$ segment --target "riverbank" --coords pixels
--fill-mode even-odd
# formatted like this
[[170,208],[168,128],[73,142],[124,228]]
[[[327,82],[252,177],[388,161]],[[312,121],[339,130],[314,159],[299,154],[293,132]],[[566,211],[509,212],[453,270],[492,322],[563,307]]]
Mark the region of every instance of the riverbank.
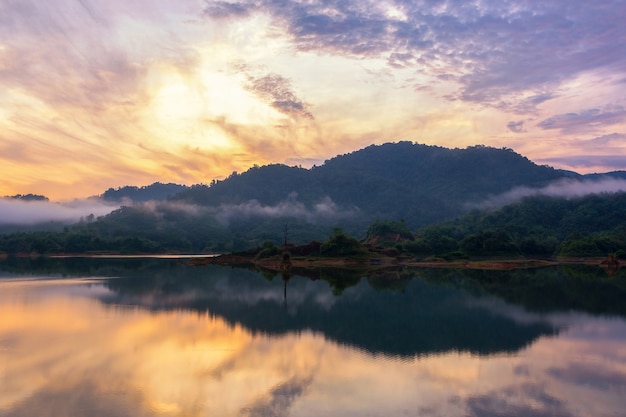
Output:
[[[577,265],[585,265],[602,267],[607,258],[563,258],[550,260],[540,259],[514,259],[438,260],[427,260],[419,261],[412,259],[400,257],[321,257],[317,256],[299,257],[293,257],[286,261],[279,256],[260,259],[250,255],[230,254],[226,254],[207,258],[198,258],[190,259],[188,264],[196,266],[208,265],[257,266],[266,269],[278,271],[284,270],[286,266],[305,268],[381,268],[393,266],[421,267],[426,268],[453,268],[503,270],[537,268],[566,264]],[[611,266],[619,268],[621,264]]]

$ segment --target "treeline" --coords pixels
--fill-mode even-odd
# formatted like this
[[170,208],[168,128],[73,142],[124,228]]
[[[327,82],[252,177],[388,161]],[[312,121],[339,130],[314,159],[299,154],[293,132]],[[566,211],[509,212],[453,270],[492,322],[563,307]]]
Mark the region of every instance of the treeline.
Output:
[[243,251],[252,248],[266,249],[266,255],[275,254],[285,240],[291,243],[322,241],[319,254],[330,256],[354,256],[362,254],[364,245],[391,248],[416,258],[440,257],[445,259],[469,257],[518,256],[532,258],[575,257],[597,257],[612,254],[624,258],[626,254],[626,192],[611,194],[601,194],[572,199],[545,197],[530,197],[497,210],[475,210],[452,221],[428,226],[412,233],[404,221],[375,221],[368,228],[364,236],[351,237],[351,232],[325,226],[314,227],[296,219],[266,219],[250,218],[227,228],[218,222],[211,213],[186,217],[175,211],[168,212],[165,205],[160,211],[143,211],[136,207],[124,207],[96,221],[65,228],[63,232],[28,232],[0,235],[0,251],[9,254],[74,254],[94,252],[137,253],[195,253]]
[[519,186],[538,188],[573,174],[560,171],[550,167],[537,165],[510,149],[499,149],[483,146],[475,146],[464,149],[451,149],[408,142],[400,142],[372,146],[327,160],[323,165],[307,169],[276,164],[253,168],[243,173],[234,173],[224,180],[205,185],[195,185],[173,196],[172,200],[208,207],[245,204],[253,200],[264,206],[276,206],[290,197],[309,208],[329,198],[341,212],[359,210],[353,221],[360,221],[361,233],[376,219],[402,219],[414,230],[426,225],[451,219],[465,212],[467,203],[482,201],[492,195],[498,195]]
[[[111,252],[128,254],[165,253],[220,253],[238,251],[261,246],[268,240],[277,244],[284,240],[284,230],[287,226],[289,242],[298,243],[325,239],[333,228],[327,224],[311,224],[294,217],[271,218],[260,216],[253,216],[226,221],[220,218],[214,211],[198,209],[194,211],[189,206],[177,206],[164,202],[157,204],[125,206],[97,219],[89,219],[73,226],[66,226],[60,231],[28,231],[0,234],[0,253],[12,255],[47,254],[77,254],[103,252]],[[354,229],[346,228],[347,233],[354,234]]]
[[475,210],[453,221],[425,227],[416,234],[416,240],[403,245],[403,249],[419,256],[437,254],[447,256],[463,255],[472,256],[501,256],[520,255],[528,257],[595,257],[615,253],[623,258],[626,247],[626,193],[622,193],[590,195],[585,197],[569,199],[541,196],[529,197],[518,203],[509,205],[494,211],[483,211]]
[[60,232],[24,232],[0,235],[0,252],[8,254],[73,254],[95,252],[136,253],[190,253],[229,252],[258,248],[280,246],[286,240],[290,243],[301,244],[311,241],[324,242],[322,255],[336,256],[340,255],[351,256],[362,252],[358,244],[391,248],[419,259],[435,256],[446,259],[473,257],[515,256],[548,258],[557,257],[594,257],[612,254],[624,257],[626,249],[626,192],[567,199],[541,196],[528,198],[494,211],[474,210],[452,221],[428,226],[413,232],[404,221],[389,220],[372,222],[364,235],[351,228],[336,229],[326,224],[313,225],[296,218],[284,218],[252,217],[232,220],[227,224],[220,222],[213,212],[181,213],[185,208],[164,204],[149,208],[141,205],[121,208],[99,219],[69,227]]
[[[230,252],[263,246],[268,241],[277,245],[285,240],[285,226],[289,243],[300,244],[328,239],[334,227],[341,227],[345,234],[369,244],[395,248],[417,258],[432,256],[601,256],[624,249],[625,207],[624,194],[608,194],[576,199],[536,197],[493,211],[467,211],[468,204],[476,204],[521,186],[531,189],[538,189],[559,179],[570,178],[574,184],[583,177],[577,174],[537,165],[509,149],[498,149],[482,146],[454,149],[400,142],[373,146],[328,160],[321,166],[308,169],[278,165],[255,167],[241,174],[235,173],[223,180],[190,187],[157,183],[144,187],[124,187],[108,190],[99,197],[109,201],[128,201],[128,205],[96,219],[89,215],[79,224],[63,227],[56,223],[47,224],[44,231],[0,234],[0,253],[19,254],[84,253],[88,252],[153,253],[177,252],[181,253]],[[606,174],[606,178],[623,178],[624,172]],[[18,196],[22,199],[39,199],[43,196]],[[13,225],[5,225],[2,230],[14,231]]]
[[136,203],[157,200],[165,200],[172,197],[178,193],[190,188],[182,185],[171,183],[164,184],[159,182],[156,182],[148,186],[136,187],[138,186],[126,186],[115,188],[110,188],[103,193],[100,197],[106,201],[121,202],[125,200],[131,201]]

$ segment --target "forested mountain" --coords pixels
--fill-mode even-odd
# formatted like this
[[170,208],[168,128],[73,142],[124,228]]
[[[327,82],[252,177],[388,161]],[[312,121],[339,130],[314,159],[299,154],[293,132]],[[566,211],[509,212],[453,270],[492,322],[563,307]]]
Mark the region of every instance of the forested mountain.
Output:
[[468,203],[476,203],[492,195],[505,192],[517,186],[540,187],[570,174],[545,166],[539,166],[511,150],[477,146],[464,149],[453,149],[401,142],[376,145],[328,160],[323,165],[309,170],[281,165],[271,165],[252,169],[208,186],[204,185],[195,186],[176,195],[174,199],[205,206],[235,205],[257,200],[261,205],[274,206],[282,201],[295,200],[310,208],[323,201],[331,201],[338,209],[357,211],[365,224],[377,218],[403,219],[412,228],[452,218],[466,211]]
[[9,199],[19,200],[26,201],[47,201],[49,200],[46,196],[33,194],[28,194],[24,195],[20,194],[15,194],[17,195],[9,196],[5,196],[2,198]]
[[[269,241],[279,244],[286,241],[297,244],[326,239],[334,228],[339,227],[348,235],[363,240],[375,221],[393,221],[403,223],[385,237],[378,233],[375,239],[368,235],[367,240],[392,242],[397,234],[415,233],[415,239],[404,239],[400,248],[419,257],[457,252],[468,255],[516,254],[550,256],[557,254],[598,254],[617,250],[624,242],[626,196],[618,192],[626,175],[623,171],[585,176],[536,164],[509,149],[497,149],[483,146],[455,149],[401,142],[373,146],[328,160],[323,165],[307,169],[276,164],[254,168],[208,185],[186,186],[156,183],[143,187],[128,186],[106,190],[101,199],[118,202],[124,205],[102,217],[85,214],[83,221],[58,232],[0,234],[0,253],[73,253],[89,251],[138,252],[180,251],[185,252],[243,250]],[[600,192],[610,182],[614,192],[575,198],[571,197]],[[540,194],[559,195],[551,198]]]
[[123,186],[116,189],[110,188],[107,190],[100,196],[103,200],[111,202],[117,202],[130,201],[135,203],[156,200],[165,200],[188,188],[187,186],[171,183],[164,184],[159,182],[156,182],[148,186],[136,187],[138,186]]
[[610,253],[618,253],[619,257],[626,257],[626,191],[616,193],[594,194],[576,198],[562,198],[543,196],[528,197],[517,203],[508,205],[494,211],[474,210],[452,221],[428,226],[418,232],[415,241],[407,243],[407,249],[416,254],[427,255],[449,253],[457,251],[467,255],[487,256],[502,255],[546,256],[605,256]]

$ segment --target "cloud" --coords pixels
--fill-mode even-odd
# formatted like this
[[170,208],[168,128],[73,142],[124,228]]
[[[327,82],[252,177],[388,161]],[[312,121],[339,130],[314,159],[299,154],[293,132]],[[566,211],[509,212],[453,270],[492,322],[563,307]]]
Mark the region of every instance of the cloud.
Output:
[[32,392],[25,398],[6,410],[6,416],[17,417],[26,417],[34,415],[70,415],[81,414],[88,410],[90,415],[94,417],[115,416],[146,416],[150,415],[142,406],[146,401],[144,393],[137,388],[117,381],[115,389],[124,395],[110,395],[111,389],[101,382],[100,377],[106,372],[98,372],[96,377],[85,375],[81,378],[69,373],[53,383],[49,383]]
[[469,410],[469,416],[479,416],[483,417],[507,415],[513,417],[542,417],[546,416],[565,417],[573,417],[574,415],[568,409],[566,404],[558,398],[547,393],[545,387],[540,384],[527,383],[520,385],[513,385],[479,395],[470,396],[466,401],[466,405]]
[[512,121],[506,124],[509,131],[516,133],[523,133],[527,131],[525,130],[524,125],[525,121],[521,120],[523,121]]
[[206,5],[203,11],[207,16],[220,19],[223,18],[244,17],[248,16],[252,8],[250,5],[239,3],[234,3],[223,1],[209,1]]
[[243,408],[240,413],[242,416],[259,417],[271,416],[280,417],[286,417],[290,415],[290,409],[294,401],[303,396],[307,388],[313,383],[313,376],[302,377],[298,376],[293,376],[292,378],[276,386],[265,396],[255,401],[251,406]]
[[568,113],[554,116],[540,122],[537,126],[547,130],[556,129],[565,134],[583,131],[592,131],[598,128],[609,126],[622,123],[626,121],[626,109],[622,106],[608,106],[602,110],[597,108],[588,109],[578,113]]
[[519,114],[532,114],[534,115],[539,114],[537,107],[545,102],[560,97],[555,93],[541,93],[539,94],[533,94],[524,98],[514,98],[513,102],[502,101],[495,106],[497,108],[503,111]]
[[284,114],[292,116],[299,116],[312,119],[312,115],[307,109],[308,105],[298,98],[292,89],[291,82],[286,78],[278,74],[268,74],[260,77],[249,76],[248,90],[256,94],[274,108]]
[[[223,225],[227,226],[232,220],[248,219],[257,217],[266,218],[296,218],[313,224],[318,222],[337,219],[352,217],[358,214],[358,208],[339,208],[328,196],[308,206],[297,200],[297,193],[293,192],[286,199],[274,205],[263,205],[256,200],[252,200],[239,204],[222,204],[218,206],[203,206],[177,201],[149,201],[131,205],[135,209],[159,217],[174,217],[179,218],[187,216],[197,217],[202,216],[212,216]],[[109,212],[118,207],[106,206]],[[70,215],[65,218],[71,219]],[[0,205],[0,216],[2,211]]]
[[534,196],[546,196],[564,198],[572,198],[581,197],[592,194],[626,192],[626,180],[622,179],[608,178],[598,180],[588,180],[562,179],[554,182],[542,188],[517,187],[505,193],[491,197],[485,201],[474,206],[482,208],[496,208],[504,205],[513,203],[527,197]]
[[[114,17],[98,10],[84,1],[75,8],[63,1],[44,3],[27,1],[21,2],[3,2],[0,6],[0,14],[4,14],[8,25],[0,25],[0,33],[6,41],[0,54],[0,77],[3,85],[24,91],[52,106],[102,111],[111,103],[128,103],[136,100],[135,92],[140,81],[145,75],[146,67],[142,61],[129,57],[124,45],[118,43],[112,24]],[[106,32],[110,36],[102,36]]]
[[557,157],[537,159],[538,163],[571,167],[572,169],[585,168],[595,168],[600,167],[604,170],[608,170],[612,169],[617,170],[623,170],[626,166],[626,156],[622,155],[573,155],[571,156]]
[[576,147],[566,156],[557,156],[538,158],[534,159],[537,163],[546,164],[553,166],[567,167],[569,169],[587,172],[603,172],[615,170],[622,170],[626,169],[626,156],[623,155],[626,134],[620,133],[608,133],[603,135],[594,137],[589,139],[580,140],[570,142]]
[[560,368],[554,367],[547,370],[547,373],[556,379],[575,385],[587,387],[591,386],[599,391],[614,390],[622,390],[626,389],[626,375],[605,366],[595,363],[592,365],[580,363],[571,363],[565,368]]
[[412,65],[418,72],[450,76],[461,86],[454,98],[497,106],[506,98],[520,112],[534,112],[533,100],[537,104],[553,96],[561,83],[587,71],[600,68],[620,69],[626,64],[626,43],[619,41],[626,33],[622,20],[623,2],[614,0],[592,7],[577,1],[565,10],[559,0],[532,3],[517,1],[469,3],[465,2],[411,1],[367,2],[352,0],[333,2],[318,0],[303,2],[277,0],[228,2],[208,2],[214,16],[236,18],[253,10],[269,14],[290,36],[295,47],[300,51],[356,57],[385,58],[390,66],[397,68]]
[[[232,171],[293,157],[322,159],[394,137],[429,137],[429,141],[456,145],[498,140],[484,121],[493,109],[510,115],[494,118],[498,125],[523,120],[524,138],[536,130],[567,133],[588,127],[583,119],[590,120],[596,136],[608,133],[600,130],[624,120],[619,111],[605,107],[605,103],[618,103],[625,87],[626,49],[623,1],[608,0],[592,5],[573,0],[566,9],[561,0],[528,3],[520,0],[468,2],[423,0],[356,1],[297,0],[149,0],[96,2],[92,0],[0,1],[0,164],[5,174],[5,193],[31,191],[56,196],[80,190],[81,195],[92,195],[95,188],[119,185],[119,181],[195,183],[222,177]],[[543,126],[532,126],[525,114],[536,116],[574,97],[567,105],[542,116]],[[242,59],[253,71],[228,73],[229,63]],[[444,100],[455,101],[444,126],[433,117],[452,105]],[[602,117],[587,114],[588,109],[600,109]]]
[[611,134],[603,135],[589,140],[589,143],[596,145],[604,145],[619,144],[623,143],[624,139],[626,139],[626,134],[613,133]]
[[298,201],[296,193],[292,193],[287,199],[273,206],[268,206],[260,204],[257,200],[251,200],[245,203],[236,205],[220,205],[216,214],[216,218],[224,224],[228,224],[231,219],[244,219],[254,217],[282,218],[282,217],[302,219],[310,223],[315,223],[319,221],[340,218],[352,217],[358,213],[358,209],[354,208],[350,209],[340,209],[331,199],[327,197],[309,207]]
[[78,222],[80,219],[92,214],[96,217],[107,214],[119,207],[108,204],[98,199],[78,200],[62,203],[56,203],[45,201],[27,201],[8,198],[0,198],[0,225],[30,225],[49,222],[60,222],[69,224]]

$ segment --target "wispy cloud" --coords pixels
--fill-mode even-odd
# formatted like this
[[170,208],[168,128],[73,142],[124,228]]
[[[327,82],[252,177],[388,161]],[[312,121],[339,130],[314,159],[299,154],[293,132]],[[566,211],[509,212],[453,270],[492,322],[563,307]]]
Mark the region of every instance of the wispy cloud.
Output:
[[305,377],[295,376],[275,386],[272,390],[249,406],[242,409],[240,413],[242,416],[259,417],[269,416],[282,417],[286,417],[290,415],[290,410],[293,402],[304,395],[306,390],[313,382],[313,376],[309,375]]
[[546,164],[570,167],[572,169],[583,169],[588,172],[588,168],[595,168],[597,172],[604,172],[596,169],[611,170],[623,170],[626,166],[626,155],[594,154],[596,155],[575,155],[559,157],[541,158],[537,159],[536,162]]
[[78,200],[62,203],[57,203],[45,201],[27,201],[9,198],[0,198],[0,225],[31,225],[49,222],[60,222],[69,224],[78,222],[81,218],[85,218],[92,214],[96,217],[107,214],[120,207],[102,201],[97,199]]
[[[626,6],[621,0],[595,2],[548,0],[539,3],[518,0],[471,2],[428,0],[345,1],[247,0],[149,0],[96,2],[92,0],[0,1],[0,163],[4,172],[3,194],[36,192],[58,197],[71,191],[89,196],[105,187],[158,181],[191,184],[222,177],[252,165],[291,160],[322,160],[372,144],[404,138],[447,146],[520,144],[531,159],[549,156],[536,144],[549,136],[560,143],[559,155],[589,152],[578,139],[584,135],[599,137],[626,129],[623,98],[626,91],[626,27],[623,23]],[[233,61],[244,64],[233,71]]]
[[307,104],[297,97],[291,86],[291,82],[286,78],[278,74],[268,74],[260,77],[249,76],[249,83],[247,88],[251,91],[259,96],[270,104],[274,108],[282,113],[293,116],[301,116],[307,118],[313,118],[312,114],[307,109]]
[[560,83],[589,69],[622,67],[626,62],[626,45],[620,40],[626,32],[621,22],[626,9],[621,1],[608,1],[593,5],[576,1],[564,9],[562,2],[555,0],[535,4],[519,1],[470,3],[462,2],[416,1],[365,2],[352,0],[339,2],[316,0],[305,2],[266,0],[265,1],[207,2],[207,11],[211,16],[236,18],[256,10],[271,14],[277,23],[287,30],[298,50],[358,57],[387,57],[389,64],[395,67],[415,66],[416,70],[452,77],[461,87],[455,97],[463,100],[501,106],[504,97],[511,100],[522,93],[526,94],[515,107],[520,111],[534,111],[533,105],[553,97]]
[[593,194],[607,193],[626,192],[626,180],[622,179],[606,178],[598,180],[587,180],[567,179],[559,180],[545,187],[541,188],[517,187],[505,193],[490,198],[476,205],[482,208],[493,208],[516,202],[526,197],[535,196],[547,196],[563,198],[573,198]]
[[210,17],[219,19],[222,18],[243,17],[248,16],[252,8],[249,4],[237,3],[222,1],[208,1],[203,10],[204,14]]
[[553,116],[538,123],[538,126],[544,129],[557,129],[564,133],[569,133],[585,131],[592,131],[601,127],[609,126],[625,122],[626,120],[626,109],[622,106],[608,106],[604,109],[593,108],[584,110],[578,113],[569,113]]
[[574,415],[568,410],[568,404],[563,401],[558,397],[553,396],[546,392],[545,387],[540,384],[525,383],[523,384],[506,386],[483,394],[479,394],[468,397],[465,401],[468,410],[471,416],[494,416],[506,414],[512,417],[535,416],[542,416],[573,417]]
[[331,199],[327,197],[309,207],[298,201],[296,193],[292,193],[288,198],[273,206],[264,205],[255,200],[252,200],[242,204],[232,205],[220,205],[216,211],[216,218],[224,224],[228,224],[232,219],[245,219],[253,217],[283,218],[296,218],[304,220],[310,223],[317,223],[321,221],[352,217],[358,214],[358,208],[353,208],[347,209],[338,207]]
[[512,121],[506,124],[509,131],[516,133],[522,133],[526,132],[526,131],[524,127],[525,120],[520,120],[522,121]]
[[590,142],[596,145],[610,145],[618,143],[622,143],[626,138],[626,134],[614,133],[610,134],[604,135],[591,139]]

